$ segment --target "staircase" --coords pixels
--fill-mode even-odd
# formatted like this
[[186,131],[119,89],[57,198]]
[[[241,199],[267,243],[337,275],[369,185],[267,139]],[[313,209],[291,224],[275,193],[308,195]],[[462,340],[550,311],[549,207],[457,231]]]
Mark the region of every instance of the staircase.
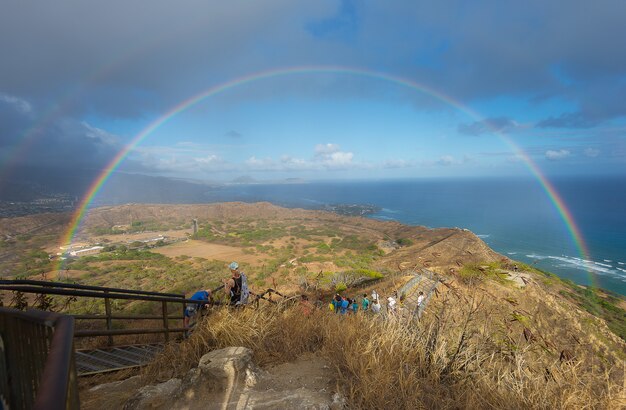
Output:
[[[415,316],[420,317],[429,301],[431,296],[434,292],[440,282],[438,276],[433,272],[426,269],[420,269],[422,270],[409,272],[415,276],[411,279],[397,291],[399,298],[404,298],[402,305],[403,313],[411,318]],[[420,291],[424,293],[425,298],[418,311],[417,301]]]

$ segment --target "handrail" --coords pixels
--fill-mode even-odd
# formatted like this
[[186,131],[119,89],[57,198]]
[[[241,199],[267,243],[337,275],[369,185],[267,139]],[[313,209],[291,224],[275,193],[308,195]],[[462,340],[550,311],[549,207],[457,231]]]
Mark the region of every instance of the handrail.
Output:
[[[56,289],[52,288],[32,286],[1,284],[0,282],[0,290],[6,290],[17,291],[27,293],[49,294],[67,296],[74,296],[91,297],[116,299],[137,300],[156,301],[178,303],[194,303],[201,304],[202,302],[196,300],[186,299],[181,296],[176,297],[166,296],[156,296],[140,295],[120,293],[109,293],[85,290]],[[4,283],[12,281],[1,281]]]
[[[105,316],[94,318],[106,320],[106,328],[102,330],[77,331],[73,337],[96,336],[108,336],[108,345],[113,345],[113,337],[125,334],[149,334],[160,333],[164,335],[165,341],[169,340],[170,333],[179,333],[185,330],[180,328],[170,328],[169,320],[183,319],[183,312],[188,304],[202,305],[211,304],[220,306],[220,302],[206,301],[199,301],[185,298],[184,294],[162,293],[83,285],[44,281],[26,280],[0,280],[0,290],[6,290],[27,293],[95,298],[104,299]],[[114,329],[112,320],[126,320],[121,315],[113,315],[111,307],[111,299],[137,300],[161,303],[161,314],[157,317],[163,321],[162,327],[151,329],[130,329],[126,330]],[[181,314],[173,317],[168,313],[167,303],[175,303],[181,306]],[[76,315],[75,319],[94,319],[93,315]],[[156,320],[155,315],[146,315],[144,319]],[[133,315],[132,320],[141,318]]]
[[27,285],[42,286],[60,288],[106,291],[110,293],[114,293],[135,294],[142,295],[165,296],[181,297],[181,294],[169,293],[164,293],[138,290],[104,287],[89,285],[85,285],[70,283],[46,281],[30,280],[19,279],[17,280],[0,280],[0,285]]
[[[27,280],[0,280],[0,290],[37,294],[42,294],[75,297],[97,298],[104,299],[105,315],[87,315],[83,314],[73,315],[76,320],[106,320],[105,329],[76,330],[73,335],[75,338],[97,336],[108,336],[108,345],[113,345],[113,336],[140,334],[153,334],[157,333],[164,334],[165,341],[169,340],[170,333],[181,333],[187,329],[180,327],[170,327],[169,320],[180,320],[184,318],[183,313],[187,305],[222,305],[220,301],[202,301],[187,299],[181,294],[151,292],[145,291],[62,283],[58,282]],[[112,313],[111,299],[136,300],[161,303],[161,315],[116,315]],[[162,326],[157,328],[115,329],[112,323],[113,320],[160,320],[164,321]],[[265,296],[272,293],[285,298],[283,294],[271,288],[260,294],[251,293],[257,303],[260,298],[274,304],[275,302]],[[181,305],[181,313],[173,316],[168,312],[167,303],[173,303]],[[225,285],[220,285],[211,291],[214,295]]]
[[0,308],[0,332],[5,350],[6,368],[7,374],[10,374],[9,391],[0,392],[8,396],[4,398],[11,408],[32,408],[36,410],[51,409],[79,409],[79,403],[74,362],[74,352],[73,337],[74,319],[70,316],[49,312],[30,310],[25,312],[6,308]]

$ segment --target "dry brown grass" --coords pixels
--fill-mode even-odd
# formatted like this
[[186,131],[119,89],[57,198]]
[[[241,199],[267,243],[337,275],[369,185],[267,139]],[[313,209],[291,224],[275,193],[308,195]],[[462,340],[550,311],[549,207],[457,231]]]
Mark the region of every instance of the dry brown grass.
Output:
[[464,310],[452,312],[442,308],[419,323],[407,323],[366,315],[342,317],[325,311],[317,311],[305,317],[298,307],[285,309],[277,308],[234,310],[221,309],[205,320],[191,338],[183,343],[171,345],[143,372],[148,382],[182,375],[196,364],[203,354],[214,349],[229,346],[244,346],[253,349],[257,363],[261,365],[289,361],[306,352],[317,352],[334,364],[339,388],[347,398],[350,408],[551,408],[618,408],[624,399],[622,387],[608,376],[610,371],[584,367],[576,363],[563,364],[538,360],[537,351],[530,347],[509,350],[482,330],[486,324],[476,319],[481,306],[480,301],[470,301]]

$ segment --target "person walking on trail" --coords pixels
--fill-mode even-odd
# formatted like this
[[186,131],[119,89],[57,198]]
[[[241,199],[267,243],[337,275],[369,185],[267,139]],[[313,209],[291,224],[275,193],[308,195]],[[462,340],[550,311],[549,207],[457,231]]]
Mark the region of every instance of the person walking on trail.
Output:
[[341,314],[346,314],[349,304],[349,302],[345,296],[341,298],[340,313]]
[[421,308],[425,298],[424,293],[421,291],[420,290],[417,300],[417,306],[419,310]]
[[418,295],[417,302],[416,312],[418,316],[418,318],[420,317],[423,310],[423,306],[425,298],[424,294],[421,290]]
[[372,304],[371,311],[375,314],[376,314],[380,313],[381,309],[381,307],[380,302],[378,298],[374,298],[372,302]]
[[342,300],[341,296],[337,293],[331,301],[331,307],[332,305],[331,311],[334,311],[334,313],[339,313],[340,311]]
[[191,318],[195,316],[202,307],[206,308],[208,306],[207,304],[211,298],[211,290],[207,289],[208,290],[201,290],[194,293],[190,298],[191,300],[198,301],[198,303],[191,303],[185,308],[184,315],[184,327],[188,329],[190,322]]
[[387,299],[387,306],[388,314],[391,316],[395,316],[397,312],[397,303],[394,297],[393,296],[389,296]]
[[352,299],[352,313],[356,315],[358,312],[359,305],[357,299],[355,298],[356,299]]
[[367,294],[363,294],[363,297],[361,303],[361,307],[363,312],[367,312],[369,308],[370,302],[368,298],[367,299]]
[[239,270],[239,264],[233,261],[229,266],[231,273],[231,278],[224,280],[224,286],[226,294],[230,297],[230,306],[238,306],[246,304],[250,293],[248,287],[247,278],[245,274]]

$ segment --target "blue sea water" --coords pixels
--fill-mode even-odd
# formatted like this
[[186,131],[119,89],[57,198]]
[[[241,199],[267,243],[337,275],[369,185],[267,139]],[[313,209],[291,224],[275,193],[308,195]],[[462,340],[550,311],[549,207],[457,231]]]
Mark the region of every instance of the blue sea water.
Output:
[[538,182],[530,179],[455,179],[351,182],[321,182],[297,184],[266,184],[232,185],[205,193],[208,201],[241,201],[248,202],[267,201],[284,206],[317,209],[326,204],[371,204],[382,208],[380,212],[369,217],[384,220],[394,220],[407,224],[434,227],[458,227],[470,229],[498,252],[511,258],[528,263],[584,285],[594,285],[626,295],[626,177],[568,177],[551,180],[573,217],[591,254],[587,260],[581,255],[563,219]]

